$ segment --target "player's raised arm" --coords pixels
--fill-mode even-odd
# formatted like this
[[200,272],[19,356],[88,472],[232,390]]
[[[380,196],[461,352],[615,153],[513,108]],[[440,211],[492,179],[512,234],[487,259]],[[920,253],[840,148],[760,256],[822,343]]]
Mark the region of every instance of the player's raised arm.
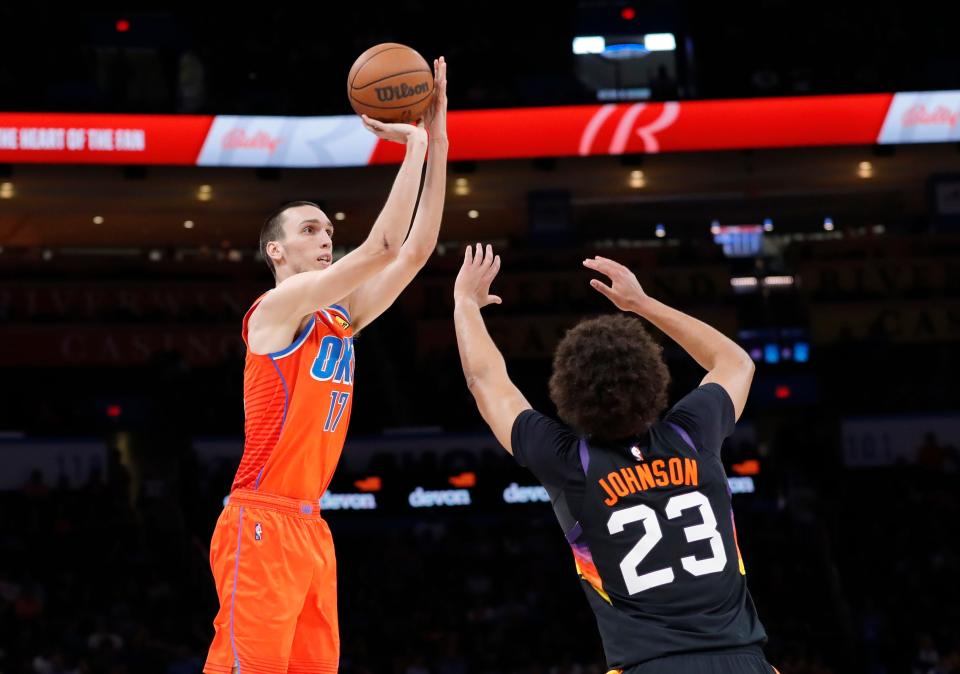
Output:
[[434,60],[435,97],[425,112],[424,122],[429,138],[429,149],[424,184],[409,236],[402,246],[398,256],[386,268],[364,283],[339,303],[347,307],[351,315],[354,332],[358,331],[370,323],[391,306],[398,296],[428,261],[436,247],[443,213],[447,175],[446,170],[449,143],[446,126],[447,94],[446,63],[444,57]]
[[[302,317],[344,297],[396,259],[408,230],[415,206],[427,147],[427,134],[424,128],[406,124],[386,124],[364,117],[364,125],[380,138],[406,144],[406,153],[385,205],[364,242],[328,268],[289,269],[286,278],[278,277],[278,286],[264,297],[251,317],[249,326],[251,346],[261,353],[285,346]],[[288,212],[283,222],[281,236],[264,244],[264,252],[276,265],[288,258],[303,252],[298,247],[306,226],[320,231],[330,224],[316,219],[299,222],[292,221]],[[310,252],[316,256],[300,262],[314,264],[324,255],[330,256],[329,245],[320,243]]]
[[478,242],[475,252],[471,247],[467,247],[463,264],[456,280],[454,292],[455,304],[454,319],[460,357],[468,387],[475,399],[482,416],[504,448],[512,454],[511,433],[516,417],[531,406],[509,378],[504,359],[491,338],[479,310],[490,303],[501,304],[501,298],[489,294],[490,286],[500,268],[500,257],[494,255],[491,245],[486,245],[486,252]]
[[717,330],[703,322],[647,296],[633,273],[626,267],[612,260],[598,256],[583,262],[584,266],[607,276],[610,280],[610,286],[597,279],[590,280],[591,286],[609,299],[621,310],[633,312],[648,320],[677,343],[708,372],[700,385],[713,382],[721,385],[730,397],[735,408],[735,418],[739,419],[747,400],[755,368],[753,361],[741,347]]

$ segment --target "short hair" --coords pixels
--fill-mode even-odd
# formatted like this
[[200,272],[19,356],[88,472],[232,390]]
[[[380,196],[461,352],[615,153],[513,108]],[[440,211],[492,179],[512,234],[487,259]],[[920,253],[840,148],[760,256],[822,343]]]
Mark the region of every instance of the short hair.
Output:
[[662,346],[653,339],[639,319],[621,315],[607,315],[582,321],[566,333],[555,351],[549,391],[561,419],[595,441],[610,442],[625,440],[642,434],[657,420],[667,403],[667,392],[670,376],[662,354]]
[[276,279],[276,268],[265,248],[270,241],[282,241],[284,237],[283,223],[285,211],[300,206],[312,206],[320,209],[319,205],[313,202],[304,200],[298,200],[285,203],[274,210],[265,220],[260,231],[259,244],[260,252],[272,274]]

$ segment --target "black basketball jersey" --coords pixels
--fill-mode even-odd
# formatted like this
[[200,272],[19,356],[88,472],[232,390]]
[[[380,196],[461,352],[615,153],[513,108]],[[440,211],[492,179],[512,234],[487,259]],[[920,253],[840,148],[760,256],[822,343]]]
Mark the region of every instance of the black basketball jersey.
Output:
[[577,437],[568,427],[530,409],[520,414],[512,427],[512,447],[519,464],[529,467],[546,488],[574,556],[577,571],[596,617],[609,668],[624,668],[667,655],[763,644],[767,639],[746,586],[745,569],[738,547],[729,487],[718,453],[724,438],[734,431],[734,409],[727,392],[718,384],[707,384],[691,392],[636,441],[615,445],[597,445]]

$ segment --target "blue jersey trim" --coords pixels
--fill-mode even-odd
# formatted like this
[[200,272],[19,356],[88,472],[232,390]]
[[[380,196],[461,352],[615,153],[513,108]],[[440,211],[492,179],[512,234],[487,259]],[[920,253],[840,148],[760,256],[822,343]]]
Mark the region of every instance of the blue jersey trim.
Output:
[[282,358],[285,357],[299,348],[313,329],[316,323],[316,318],[314,315],[312,319],[291,344],[282,350],[267,354],[272,359]]
[[342,305],[334,304],[328,308],[335,309],[341,313],[345,316],[348,322],[352,321],[349,313]]

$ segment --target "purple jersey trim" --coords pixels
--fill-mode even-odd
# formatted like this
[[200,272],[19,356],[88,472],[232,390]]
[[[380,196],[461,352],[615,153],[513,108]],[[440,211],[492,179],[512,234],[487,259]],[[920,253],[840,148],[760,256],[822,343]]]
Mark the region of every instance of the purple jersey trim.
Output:
[[579,454],[582,467],[585,475],[587,474],[589,466],[590,461],[588,449],[586,441],[584,439],[580,439],[579,444]]
[[670,426],[694,451],[698,451],[688,433],[683,429],[679,426],[671,422],[666,422],[668,426]]
[[564,534],[568,543],[572,544],[582,535],[583,531],[581,524],[578,521],[569,531]]

